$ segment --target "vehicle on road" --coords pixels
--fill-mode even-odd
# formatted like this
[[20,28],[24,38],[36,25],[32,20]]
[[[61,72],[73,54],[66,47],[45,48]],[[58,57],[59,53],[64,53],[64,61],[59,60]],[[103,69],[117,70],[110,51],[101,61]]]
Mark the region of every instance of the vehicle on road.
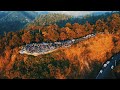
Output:
[[100,73],[103,73],[103,70],[100,70]]
[[109,64],[110,62],[111,61],[107,61],[106,64]]
[[104,64],[103,67],[106,67],[107,65],[108,64]]
[[112,69],[115,67],[112,65],[111,68]]

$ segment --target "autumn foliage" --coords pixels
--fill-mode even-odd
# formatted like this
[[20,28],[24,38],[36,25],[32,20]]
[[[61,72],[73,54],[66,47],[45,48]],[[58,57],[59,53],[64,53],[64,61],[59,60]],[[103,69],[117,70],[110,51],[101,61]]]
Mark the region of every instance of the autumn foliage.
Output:
[[[86,23],[82,25],[83,24],[73,23],[75,24],[68,23],[63,27],[59,27],[58,25],[54,24],[53,24],[46,26],[41,26],[33,24],[29,25],[25,28],[24,29],[17,32],[13,32],[5,33],[3,37],[2,35],[0,38],[0,69],[1,75],[0,73],[0,78],[11,78],[9,79],[18,78],[26,79],[30,78],[34,79],[39,78],[45,78],[68,79],[75,78],[73,79],[84,78],[95,78],[95,77],[99,71],[99,70],[103,63],[107,60],[114,54],[120,52],[120,22],[120,14],[114,14],[109,17],[108,16],[107,21],[105,21],[100,19],[94,24],[89,23],[91,22],[86,22]],[[96,33],[96,36],[93,37],[74,44],[70,47],[66,48],[60,48],[56,51],[48,54],[42,55],[37,56],[37,57],[29,55],[23,55],[19,54],[19,50],[21,49],[21,46],[27,44],[32,43],[51,42],[62,41],[80,38],[87,35],[92,33]]]

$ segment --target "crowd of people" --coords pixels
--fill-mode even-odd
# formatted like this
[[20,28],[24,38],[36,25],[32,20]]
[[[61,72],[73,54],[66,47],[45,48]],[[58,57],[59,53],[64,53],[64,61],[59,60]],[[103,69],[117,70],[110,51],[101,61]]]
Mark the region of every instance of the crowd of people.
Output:
[[27,44],[24,48],[23,46],[23,50],[29,53],[33,53],[36,52],[34,53],[46,52],[50,50],[56,49],[55,48],[51,43],[44,43],[36,44],[38,43],[34,43],[32,44]]
[[89,34],[91,35],[88,35],[84,37],[77,39],[68,40],[60,42],[48,43],[43,43],[45,42],[41,43],[37,44],[38,43],[27,44],[24,46],[20,52],[22,54],[26,53],[25,52],[33,54],[31,53],[42,53],[51,51],[60,47],[68,47],[72,45],[74,43],[78,41],[85,40],[83,39],[89,38],[95,36],[94,34]]

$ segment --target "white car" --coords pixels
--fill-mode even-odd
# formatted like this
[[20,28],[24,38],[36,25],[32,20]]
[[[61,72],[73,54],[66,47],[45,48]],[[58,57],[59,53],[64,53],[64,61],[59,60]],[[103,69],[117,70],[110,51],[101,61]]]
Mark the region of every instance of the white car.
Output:
[[111,68],[112,69],[115,67],[112,65]]
[[104,70],[100,70],[100,73],[104,72],[102,71]]
[[105,67],[108,65],[106,64],[102,65]]
[[110,62],[111,61],[107,61],[106,64],[109,64]]

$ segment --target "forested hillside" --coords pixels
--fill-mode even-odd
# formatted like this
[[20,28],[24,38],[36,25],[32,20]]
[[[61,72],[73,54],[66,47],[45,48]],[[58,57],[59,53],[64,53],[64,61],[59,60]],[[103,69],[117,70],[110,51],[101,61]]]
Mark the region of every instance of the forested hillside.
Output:
[[73,17],[73,16],[62,14],[52,13],[48,13],[50,14],[40,15],[33,21],[33,22],[29,24],[29,25],[33,24],[32,25],[42,26],[51,25],[49,24],[54,24],[59,21],[61,20],[65,21],[63,20],[68,20],[68,19]]
[[[108,17],[98,18],[95,23],[93,23],[86,21],[84,24],[74,23],[73,24],[69,22],[64,25],[64,27],[60,27],[60,26],[56,24],[45,25],[40,25],[42,21],[38,19],[35,19],[39,21],[34,21],[23,29],[19,31],[15,32],[9,32],[0,37],[0,78],[7,78],[11,79],[16,78],[29,79],[42,79],[47,78],[54,79],[52,78],[59,79],[72,79],[70,78],[77,79],[86,79],[95,78],[99,71],[103,63],[107,60],[114,54],[120,52],[120,14],[118,13],[114,14],[108,15]],[[96,36],[80,42],[74,43],[71,47],[65,48],[60,48],[56,51],[48,54],[36,56],[21,54],[19,52],[21,48],[21,46],[32,43],[50,42],[63,41],[75,39],[85,36],[92,33],[96,33]],[[118,76],[119,74],[119,67],[112,72],[116,72]],[[57,21],[56,19],[55,22]]]
[[7,32],[20,30],[21,29],[28,23],[32,21],[34,18],[35,20],[35,18],[38,14],[36,12],[32,11],[2,11],[4,12],[0,12],[0,35],[3,35],[5,31],[7,34]]
[[72,16],[64,14],[50,13],[43,15],[45,14],[41,15],[40,15],[37,17],[36,18],[32,23],[28,23],[27,27],[28,26],[34,25],[39,26],[46,26],[52,24],[56,24],[60,27],[64,27],[66,24],[67,23],[71,23],[72,24],[76,23],[81,24],[85,24],[87,20],[90,24],[95,24],[98,19],[104,19],[104,21],[107,21],[107,17],[111,16],[113,14],[118,13],[120,12],[107,12],[102,14],[98,13],[94,13],[82,16],[77,16],[77,17],[70,15]]

